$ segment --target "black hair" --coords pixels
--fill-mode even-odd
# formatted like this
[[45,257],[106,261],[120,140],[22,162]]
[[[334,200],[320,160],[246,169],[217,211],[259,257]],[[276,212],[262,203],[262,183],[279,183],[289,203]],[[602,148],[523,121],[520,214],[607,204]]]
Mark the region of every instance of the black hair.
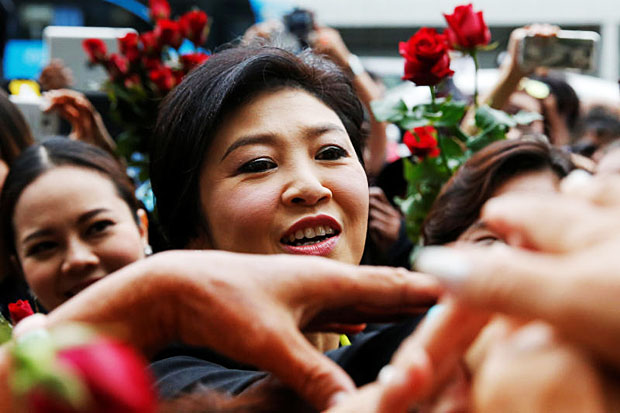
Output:
[[110,154],[99,148],[89,144],[64,138],[53,138],[38,144],[34,145],[25,150],[14,162],[10,169],[0,196],[0,221],[4,245],[9,256],[15,254],[15,246],[13,220],[15,206],[24,190],[41,175],[55,168],[63,166],[74,166],[94,170],[108,177],[113,184],[119,196],[129,207],[138,223],[137,213],[139,206],[134,194],[134,186],[117,161]]
[[229,113],[238,108],[260,93],[283,88],[294,88],[303,90],[317,97],[337,114],[346,129],[360,162],[362,162],[363,118],[363,109],[347,76],[331,62],[305,51],[298,55],[274,47],[236,47],[216,53],[206,62],[187,76],[162,102],[150,150],[150,177],[157,204],[158,219],[171,247],[182,248],[207,229],[200,201],[199,178],[205,156],[221,124]]

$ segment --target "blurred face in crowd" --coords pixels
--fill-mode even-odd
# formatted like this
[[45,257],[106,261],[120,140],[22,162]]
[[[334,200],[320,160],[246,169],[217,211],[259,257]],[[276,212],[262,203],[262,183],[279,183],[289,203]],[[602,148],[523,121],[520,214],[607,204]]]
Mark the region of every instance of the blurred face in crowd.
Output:
[[[493,193],[493,197],[504,195],[508,193],[520,192],[541,193],[553,193],[558,191],[560,180],[554,172],[550,170],[542,170],[523,173],[509,179],[504,183]],[[478,220],[459,236],[457,242],[462,242],[484,244],[492,244],[496,242],[501,242],[510,244],[509,240],[504,239],[485,225],[484,221]]]
[[89,169],[70,166],[62,166],[44,173],[24,189],[16,205],[13,220],[17,257],[27,283],[46,309],[51,310],[89,285],[126,265],[144,257],[144,246],[146,242],[146,228],[144,224],[138,226],[130,208],[119,196],[112,182],[104,175]]
[[285,88],[274,91],[263,92],[228,115],[217,133],[204,164],[200,180],[202,205],[207,228],[199,246],[238,252],[269,254],[285,253],[323,256],[350,263],[360,263],[365,240],[369,199],[366,175],[344,126],[335,112],[314,96],[298,89]]

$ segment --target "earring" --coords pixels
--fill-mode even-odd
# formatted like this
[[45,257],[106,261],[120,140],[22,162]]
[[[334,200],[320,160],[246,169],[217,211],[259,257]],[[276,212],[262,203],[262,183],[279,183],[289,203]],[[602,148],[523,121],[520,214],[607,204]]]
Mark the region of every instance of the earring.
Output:
[[153,250],[151,246],[148,244],[147,243],[144,247],[144,254],[145,256],[149,256],[153,254]]

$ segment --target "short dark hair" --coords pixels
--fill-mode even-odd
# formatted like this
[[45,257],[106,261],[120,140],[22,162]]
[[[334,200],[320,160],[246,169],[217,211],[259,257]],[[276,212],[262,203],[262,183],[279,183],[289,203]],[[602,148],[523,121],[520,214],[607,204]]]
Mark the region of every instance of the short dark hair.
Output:
[[7,253],[11,255],[15,253],[15,246],[13,220],[15,206],[24,190],[34,181],[46,172],[61,166],[72,166],[94,170],[108,177],[113,184],[120,198],[128,205],[138,223],[137,212],[139,205],[134,194],[134,186],[116,159],[102,149],[89,144],[64,138],[53,138],[28,148],[17,158],[10,169],[0,196],[0,220],[4,244]]
[[362,137],[363,109],[355,93],[349,78],[332,63],[307,51],[297,55],[281,49],[270,47],[236,47],[216,53],[206,62],[187,76],[181,84],[166,97],[161,106],[150,150],[150,174],[153,191],[156,198],[158,219],[171,247],[182,248],[207,228],[200,201],[199,178],[205,156],[220,126],[227,114],[241,106],[259,93],[288,87],[304,90],[318,98],[335,112],[343,123],[359,159],[362,163]]
[[523,139],[499,141],[489,145],[478,152],[469,159],[444,186],[423,223],[422,231],[425,245],[440,245],[455,241],[468,228],[477,220],[483,205],[503,183],[514,177],[529,172],[550,170],[560,178],[565,177],[574,167],[567,153],[540,139]]
[[11,102],[6,92],[0,90],[0,159],[4,160],[10,167],[21,152],[34,143],[33,137],[24,117],[17,106]]

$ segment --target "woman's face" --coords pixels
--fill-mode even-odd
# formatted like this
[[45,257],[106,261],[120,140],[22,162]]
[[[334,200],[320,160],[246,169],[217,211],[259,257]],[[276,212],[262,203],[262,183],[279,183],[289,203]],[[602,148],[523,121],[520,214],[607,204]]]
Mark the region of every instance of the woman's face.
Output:
[[[517,192],[553,193],[558,191],[560,180],[556,174],[550,170],[527,172],[516,176],[508,180],[503,184],[493,193],[492,197],[504,195],[508,193]],[[484,221],[478,220],[459,236],[456,243],[461,242],[485,244],[491,244],[497,241],[510,244],[506,240],[486,226]]]
[[113,184],[107,177],[95,171],[78,167],[64,166],[47,171],[25,188],[16,204],[13,219],[17,257],[26,281],[46,309],[51,310],[89,285],[126,265],[144,257],[144,246],[146,242],[146,229],[144,225],[138,226],[128,205],[119,197]]
[[287,253],[325,256],[349,263],[359,263],[365,242],[369,197],[366,175],[356,155],[348,134],[336,113],[314,96],[301,90],[287,88],[262,93],[226,117],[206,157],[200,179],[202,207],[208,229],[195,246],[239,252],[268,254]]

